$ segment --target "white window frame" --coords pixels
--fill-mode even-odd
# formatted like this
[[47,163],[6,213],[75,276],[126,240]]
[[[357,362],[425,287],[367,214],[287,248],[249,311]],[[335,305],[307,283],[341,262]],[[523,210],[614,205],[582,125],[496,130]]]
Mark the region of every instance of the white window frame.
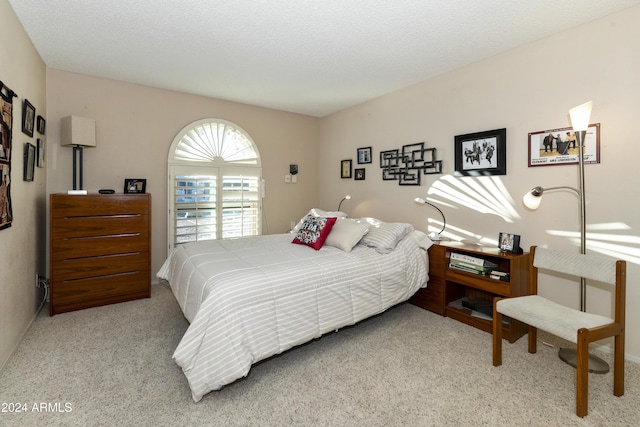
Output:
[[[176,176],[190,175],[197,176],[217,176],[215,205],[216,219],[216,239],[224,238],[231,233],[224,226],[223,216],[224,206],[223,176],[241,176],[258,179],[256,191],[249,191],[247,201],[256,205],[256,224],[252,224],[246,229],[242,227],[238,236],[237,222],[233,223],[236,227],[232,233],[231,238],[262,234],[262,205],[263,183],[259,150],[247,132],[234,123],[220,119],[203,119],[188,125],[177,134],[170,147],[168,158],[168,206],[167,229],[168,247],[170,251],[177,245],[176,240],[176,223],[175,186]],[[250,155],[246,156],[237,150],[225,150],[218,147],[205,147],[209,150],[194,150],[191,145],[195,130],[203,131],[203,126],[209,129],[209,124],[214,124],[214,130],[226,130],[232,139],[240,138],[241,142],[240,146],[247,148]],[[217,148],[224,156],[226,152],[231,161],[214,152]],[[230,145],[234,148],[239,145],[234,141],[230,141],[226,148]],[[185,147],[189,152],[187,156],[180,155],[185,153]],[[220,146],[224,148],[224,141]],[[220,131],[219,136],[225,132]],[[203,156],[199,154],[206,152]],[[188,140],[188,144],[183,143]]]

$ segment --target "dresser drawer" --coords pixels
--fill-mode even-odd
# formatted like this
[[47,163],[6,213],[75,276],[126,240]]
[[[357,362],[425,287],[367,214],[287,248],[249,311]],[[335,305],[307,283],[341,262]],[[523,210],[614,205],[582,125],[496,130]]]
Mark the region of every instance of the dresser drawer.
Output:
[[133,214],[121,214],[114,216],[67,217],[59,217],[53,218],[51,225],[51,230],[52,236],[55,240],[82,237],[117,235],[137,233],[146,228],[149,220],[147,215]]
[[142,298],[150,297],[149,270],[100,277],[63,281],[57,283],[51,294],[51,315],[68,311]]
[[113,235],[94,237],[83,237],[68,239],[61,239],[57,241],[52,249],[51,257],[52,261],[58,261],[66,259],[93,257],[119,254],[135,252],[147,252],[149,249],[149,240],[148,231],[142,231],[135,234]]
[[61,281],[72,280],[105,276],[111,276],[120,274],[139,271],[149,271],[149,267],[148,263],[149,255],[147,252],[134,252],[130,253],[102,256],[97,257],[60,260],[53,265],[51,271],[51,279],[57,283]]
[[141,194],[117,195],[76,195],[72,196],[62,195],[52,195],[50,203],[51,213],[52,217],[61,217],[110,216],[128,214],[135,214],[148,215],[150,212],[150,195],[146,194]]

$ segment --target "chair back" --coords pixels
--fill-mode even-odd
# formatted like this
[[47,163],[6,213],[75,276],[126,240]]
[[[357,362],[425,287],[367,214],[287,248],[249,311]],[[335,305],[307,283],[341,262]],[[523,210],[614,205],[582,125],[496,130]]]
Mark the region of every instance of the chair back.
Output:
[[537,247],[535,253],[533,264],[536,268],[541,268],[598,281],[614,285],[616,284],[616,261],[605,257],[588,254],[569,253]]
[[529,249],[531,254],[530,289],[530,294],[537,294],[538,268],[544,269],[593,280],[615,286],[614,307],[614,321],[624,328],[626,309],[626,261],[613,259],[591,254],[570,253],[533,246]]

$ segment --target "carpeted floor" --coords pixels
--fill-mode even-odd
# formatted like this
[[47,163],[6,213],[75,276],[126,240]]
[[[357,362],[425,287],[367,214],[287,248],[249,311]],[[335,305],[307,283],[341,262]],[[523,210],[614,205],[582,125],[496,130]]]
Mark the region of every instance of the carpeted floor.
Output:
[[[626,362],[626,394],[619,399],[612,395],[612,374],[590,374],[589,415],[582,420],[575,415],[574,370],[557,358],[557,349],[541,345],[536,356],[526,353],[526,338],[504,346],[503,365],[497,369],[491,365],[491,335],[405,303],[380,315],[255,365],[247,378],[205,396],[201,402],[194,404],[185,378],[170,358],[187,325],[169,289],[161,284],[152,287],[153,298],[48,317],[44,308],[0,377],[0,425],[5,426],[209,426],[522,426],[631,426],[640,423],[640,365]],[[559,344],[541,332],[539,338]]]

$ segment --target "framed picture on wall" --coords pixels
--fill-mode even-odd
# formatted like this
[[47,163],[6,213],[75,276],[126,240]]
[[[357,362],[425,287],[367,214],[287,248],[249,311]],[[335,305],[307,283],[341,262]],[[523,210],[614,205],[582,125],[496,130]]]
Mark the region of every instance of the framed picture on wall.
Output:
[[25,143],[24,150],[24,160],[23,181],[34,181],[35,158],[36,154],[34,145],[29,143]]
[[365,169],[363,168],[356,168],[354,171],[354,179],[357,180],[365,180]]
[[33,137],[36,112],[35,108],[29,101],[25,99],[23,103],[22,126],[22,132],[31,137]]
[[341,178],[351,178],[352,172],[352,162],[351,158],[346,160],[342,160],[341,163]]
[[45,144],[43,139],[37,139],[37,166],[41,168],[45,166]]
[[[528,137],[529,151],[529,167],[542,166],[550,166],[579,163],[579,149],[573,128],[569,127],[553,129],[529,133]],[[595,124],[590,124],[586,133],[583,148],[583,159],[585,164],[596,163],[600,163],[600,123]]]
[[480,132],[455,136],[454,142],[455,162],[455,176],[462,176],[506,175],[506,128]]
[[45,134],[46,124],[46,120],[40,115],[38,115],[37,118],[37,132],[43,135]]
[[370,147],[365,147],[363,148],[359,148],[357,151],[357,163],[360,164],[367,164],[372,163],[372,148]]

